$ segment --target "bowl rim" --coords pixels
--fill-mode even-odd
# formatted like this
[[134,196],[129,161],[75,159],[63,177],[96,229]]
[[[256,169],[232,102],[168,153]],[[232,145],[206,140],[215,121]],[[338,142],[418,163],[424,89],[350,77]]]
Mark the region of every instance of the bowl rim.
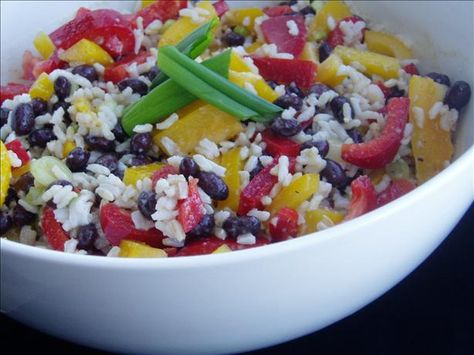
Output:
[[[462,173],[465,167],[471,164],[474,160],[474,143],[471,147],[455,160],[451,165],[411,192],[388,204],[347,222],[330,228],[285,241],[274,243],[259,247],[251,248],[229,253],[198,255],[182,257],[158,258],[129,258],[109,257],[75,254],[60,252],[54,250],[27,245],[0,237],[0,252],[12,254],[17,256],[30,258],[49,263],[65,264],[87,268],[116,269],[146,269],[155,270],[180,269],[204,267],[237,263],[247,260],[285,254],[323,243],[335,242],[344,237],[356,227],[360,228],[365,225],[369,225],[394,213],[398,210],[406,208],[414,201],[430,194],[433,189],[437,189],[440,185]],[[473,193],[470,201],[474,201]]]

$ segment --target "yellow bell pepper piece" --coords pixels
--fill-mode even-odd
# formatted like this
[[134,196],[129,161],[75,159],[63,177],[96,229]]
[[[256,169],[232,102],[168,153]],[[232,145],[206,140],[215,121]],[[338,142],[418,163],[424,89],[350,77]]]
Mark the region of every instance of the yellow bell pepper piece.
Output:
[[334,87],[342,83],[342,82],[346,77],[346,75],[337,75],[339,68],[343,64],[340,58],[335,54],[331,54],[328,58],[319,65],[316,78],[316,81],[327,85],[331,87]]
[[142,9],[147,7],[151,5],[157,1],[155,0],[141,0],[141,7]]
[[263,9],[259,8],[239,8],[241,9],[236,9],[229,11],[227,15],[230,23],[235,26],[235,25],[239,25],[244,26],[247,30],[252,31],[254,30],[254,24],[256,18],[264,15]]
[[148,244],[132,241],[126,240],[122,240],[119,246],[120,248],[119,257],[134,258],[160,258],[167,257],[167,253],[163,250],[158,248],[154,248],[147,245]]
[[165,164],[157,163],[153,163],[151,164],[126,168],[124,174],[123,180],[124,184],[129,185],[135,186],[138,180],[142,180],[146,178],[151,178],[154,172],[159,169]]
[[[203,24],[194,23],[191,18],[187,17],[181,17],[164,32],[159,42],[159,47],[167,45],[175,45],[200,26]],[[203,1],[198,3],[197,7],[204,10],[208,11],[209,15],[204,16],[207,20],[211,20],[212,18],[218,16],[211,2],[209,1]]]
[[385,169],[375,169],[370,172],[369,176],[372,182],[372,184],[377,185],[381,182],[385,174]]
[[310,26],[310,32],[314,39],[318,40],[322,39],[326,37],[330,30],[328,24],[328,18],[332,17],[335,22],[336,23],[345,18],[352,16],[352,14],[349,8],[343,1],[336,0],[332,0],[326,2],[322,8],[317,13],[313,21]]
[[172,140],[183,154],[188,154],[192,152],[202,139],[206,138],[216,143],[233,138],[235,136],[243,130],[242,125],[239,120],[209,104],[204,105],[182,117],[169,128],[165,130],[155,132],[153,136],[154,143],[160,147],[165,153],[170,154],[165,146],[161,142],[162,138],[167,137]]
[[36,36],[33,42],[36,49],[45,60],[50,58],[49,57],[55,52],[56,48],[50,37],[44,32],[39,32]]
[[300,55],[300,59],[305,60],[311,61],[317,65],[319,65],[319,58],[315,43],[311,42],[306,42],[302,54]]
[[[412,139],[411,144],[416,166],[416,176],[418,183],[422,183],[434,176],[445,167],[446,162],[449,162],[454,152],[454,148],[451,139],[451,133],[440,128],[440,115],[431,120],[429,116],[429,112],[434,104],[439,101],[443,101],[446,91],[446,87],[435,82],[431,78],[416,76],[411,77],[408,91],[410,102],[410,121],[413,125]],[[424,118],[421,127],[419,120],[416,119],[417,115],[415,111],[417,107],[424,111]]]
[[63,148],[63,158],[65,158],[76,146],[75,142],[70,140],[68,140],[64,143]]
[[263,45],[263,43],[257,41],[253,43],[247,47],[245,49],[247,53],[251,54],[253,53]]
[[26,173],[30,171],[30,163],[28,162],[27,164],[23,165],[20,167],[12,169],[12,177],[15,179],[17,179]]
[[29,92],[31,98],[39,98],[44,100],[49,101],[54,92],[54,84],[49,78],[48,74],[42,72],[33,84]]
[[268,211],[272,214],[277,213],[282,208],[286,207],[296,209],[305,201],[318,191],[319,185],[319,174],[304,174],[289,184],[288,186],[283,188],[276,196],[273,200],[271,205],[268,207]]
[[74,102],[74,107],[75,107],[77,112],[86,113],[92,112],[91,111],[92,109],[90,101],[86,98],[80,98],[75,101]]
[[60,55],[60,59],[67,62],[71,65],[88,64],[93,65],[91,64],[98,63],[105,66],[113,64],[114,62],[113,58],[103,49],[99,45],[87,39],[83,39],[78,42],[62,53]]
[[240,177],[239,173],[242,169],[243,164],[240,155],[240,148],[235,148],[223,154],[220,161],[220,165],[227,169],[224,178],[224,180],[229,190],[229,195],[227,199],[218,203],[218,208],[220,209],[229,208],[236,212],[239,206],[240,194]]
[[2,141],[0,141],[0,206],[3,206],[6,197],[8,193],[8,189],[10,184],[11,174],[12,174],[11,170],[11,165],[7,149]]
[[233,250],[231,249],[225,244],[222,245],[213,251],[212,254],[216,254],[230,252]]
[[317,226],[319,222],[323,221],[327,221],[335,225],[343,221],[344,215],[336,211],[331,210],[327,209],[317,209],[310,211],[306,212],[305,217],[305,223],[301,229],[301,234],[306,234],[311,233],[317,231]]
[[233,51],[232,50],[230,63],[229,68],[229,69],[237,72],[251,72],[251,70],[245,61],[237,54]]
[[367,30],[365,33],[365,43],[369,51],[397,58],[398,59],[409,59],[414,58],[411,49],[404,44],[399,38],[390,34],[386,33]]
[[276,93],[266,82],[260,75],[249,72],[237,72],[229,69],[229,80],[240,87],[246,89],[246,83],[251,84],[254,88],[258,96],[268,101],[273,102],[279,97]]
[[398,59],[384,55],[368,51],[363,51],[356,49],[343,46],[336,46],[335,52],[347,66],[352,64],[350,63],[357,62],[367,69],[363,73],[370,75],[378,75],[386,79],[398,78],[399,76],[400,64]]

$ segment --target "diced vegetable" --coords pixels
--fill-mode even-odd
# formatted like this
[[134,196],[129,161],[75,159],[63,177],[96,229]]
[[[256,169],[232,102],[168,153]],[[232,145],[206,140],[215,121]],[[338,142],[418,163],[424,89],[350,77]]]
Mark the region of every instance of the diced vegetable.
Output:
[[45,33],[43,32],[39,32],[35,38],[33,42],[36,49],[45,60],[49,59],[56,49],[56,48],[50,37]]
[[289,138],[280,136],[273,133],[271,130],[268,129],[262,133],[263,140],[266,144],[266,151],[271,155],[275,157],[282,155],[285,155],[291,157],[295,157],[299,155],[300,149],[300,144],[294,141]]
[[[168,79],[139,100],[133,105],[127,108],[122,119],[122,125],[127,134],[131,135],[135,126],[141,124],[158,122],[168,117],[173,113],[197,100],[197,97],[185,90],[174,81]],[[226,51],[202,63],[205,66],[216,72],[220,75],[227,77],[230,58],[230,51]]]
[[143,27],[145,28],[151,23],[156,20],[160,20],[164,24],[167,20],[179,18],[179,11],[187,6],[187,0],[181,0],[177,1],[173,0],[157,0],[146,6],[139,11],[133,16],[132,21],[135,22],[137,18],[141,17],[143,20]]
[[131,74],[126,70],[132,63],[136,63],[137,65],[145,63],[147,59],[150,55],[150,53],[144,51],[137,54],[133,53],[126,56],[119,61],[115,62],[114,64],[107,67],[104,72],[104,81],[110,81],[116,84],[123,80],[128,78]]
[[143,9],[147,7],[148,7],[156,2],[156,0],[141,0],[141,9]]
[[75,142],[71,140],[66,140],[66,141],[63,146],[63,158],[65,158],[76,146]]
[[229,7],[225,0],[218,0],[217,2],[213,3],[214,8],[218,17],[222,17],[229,9]]
[[[327,42],[330,46],[331,48],[335,48],[339,45],[343,45],[344,43],[344,39],[345,35],[343,30],[341,28],[341,22],[350,22],[354,24],[358,22],[362,22],[365,24],[364,20],[358,16],[351,16],[343,19],[337,24],[336,28],[329,32],[326,43]],[[363,29],[362,30],[362,39],[363,37],[365,32],[365,28]]]
[[264,9],[264,13],[268,16],[271,17],[275,17],[280,16],[293,14],[294,13],[290,6],[286,5],[281,5],[279,6],[275,6],[269,7]]
[[232,25],[240,25],[245,27],[248,31],[253,32],[254,28],[255,18],[265,15],[261,8],[239,8],[230,10],[227,16],[229,20]]
[[241,171],[243,163],[240,154],[240,148],[235,148],[223,154],[221,158],[220,165],[226,169],[226,172],[224,177],[224,181],[228,187],[229,191],[229,195],[227,199],[223,201],[219,201],[218,206],[219,209],[229,208],[233,211],[237,211],[239,206],[240,186],[241,188],[239,171]]
[[233,250],[231,249],[230,248],[230,247],[224,244],[222,245],[213,251],[212,254],[218,254],[223,253],[230,252]]
[[377,195],[374,187],[370,179],[366,176],[360,176],[351,183],[352,194],[352,198],[349,206],[349,210],[344,220],[349,220],[357,217],[371,211],[377,207]]
[[70,239],[68,233],[63,229],[61,224],[57,221],[54,214],[54,210],[49,206],[45,206],[42,213],[41,218],[41,226],[44,235],[50,246],[55,250],[60,251],[64,251],[64,243]]
[[72,173],[66,165],[60,160],[52,156],[45,156],[39,159],[35,160],[30,163],[31,172],[34,177],[36,182],[41,185],[46,186],[61,178],[72,182]]
[[287,239],[291,237],[296,237],[298,233],[298,220],[299,216],[296,210],[289,208],[285,207],[280,209],[274,218],[277,220],[272,219],[269,224],[269,233],[273,240],[278,241],[282,241]]
[[378,137],[368,142],[356,144],[343,144],[341,155],[344,160],[362,168],[374,169],[379,168],[383,168],[393,160],[399,149],[404,132],[404,129],[408,119],[410,102],[407,98],[402,97],[400,98],[394,98],[390,99],[387,105],[387,120],[382,132]]
[[170,127],[168,129],[154,133],[153,139],[154,143],[160,147],[165,152],[170,155],[171,154],[162,142],[163,137],[169,137],[177,146],[181,153],[188,154],[192,152],[202,139],[206,138],[216,143],[232,138],[243,130],[242,125],[238,120],[224,112],[209,104],[205,104],[187,115],[182,117]]
[[328,19],[331,17],[334,21],[336,23],[343,19],[352,15],[352,14],[349,8],[343,1],[337,0],[327,1],[317,13],[310,27],[310,32],[312,36],[315,40],[319,40],[325,38],[329,32]]
[[164,166],[154,172],[152,176],[152,186],[154,190],[154,188],[158,180],[163,179],[161,178],[165,179],[170,175],[178,174],[179,170],[175,167],[171,165],[164,165]]
[[405,160],[401,159],[400,159],[393,162],[386,167],[386,171],[388,175],[395,179],[409,179],[410,177],[410,168],[408,164]]
[[251,245],[247,245],[239,244],[231,239],[222,240],[216,237],[206,237],[204,238],[200,238],[196,240],[188,242],[186,245],[177,252],[176,256],[189,256],[198,255],[211,254],[218,250],[221,247],[225,249],[223,246],[227,246],[231,251],[246,249],[260,246],[268,244],[268,240],[261,238],[257,238],[256,244]]
[[303,51],[300,56],[299,59],[313,62],[314,64],[319,65],[319,63],[318,52],[316,48],[316,44],[312,42],[306,42]]
[[258,68],[261,75],[267,80],[272,80],[284,84],[289,84],[294,81],[300,88],[307,89],[313,84],[315,80],[316,66],[313,62],[299,59],[295,59],[261,58],[254,57],[253,59],[254,63]]
[[230,69],[229,76],[229,80],[240,87],[245,89],[250,84],[254,88],[257,95],[266,100],[272,102],[276,100],[279,96],[267,83],[260,75],[249,72],[237,72]]
[[416,184],[409,180],[403,179],[396,179],[391,182],[389,186],[377,196],[377,208],[393,201],[398,198],[415,189],[416,188]]
[[315,210],[307,211],[305,215],[305,223],[302,227],[301,233],[304,234],[315,232],[318,230],[318,224],[321,222],[327,225],[335,225],[341,222],[344,218],[343,214],[333,210],[327,209],[317,209]]
[[94,42],[102,47],[113,57],[125,55],[132,52],[135,46],[135,38],[130,23],[125,16],[114,10],[106,9],[100,10],[88,11],[79,11],[74,19],[67,23],[50,34],[49,36],[57,48],[67,49],[82,39],[87,39]]
[[[298,57],[302,52],[306,42],[307,32],[303,16],[299,15],[292,15],[288,16],[284,16],[272,17],[266,20],[261,24],[261,28],[267,43],[272,43],[276,45],[279,52],[292,54],[294,57]],[[293,21],[296,25],[298,30],[297,34],[295,35],[289,33],[289,28],[287,24],[289,21]]]
[[87,39],[83,39],[78,42],[65,51],[60,54],[60,59],[67,62],[71,65],[87,64],[91,64],[98,63],[106,66],[110,65],[114,63],[113,58],[104,50],[99,46],[93,42]]
[[308,199],[315,193],[316,193],[319,187],[319,174],[305,174],[290,183],[289,185],[285,187],[276,195],[268,209],[270,213],[274,214],[285,206],[292,209],[297,209],[302,203]]
[[155,171],[156,171],[163,167],[164,165],[160,163],[153,163],[151,164],[126,168],[124,174],[123,180],[124,184],[134,186],[136,185],[137,181],[142,180],[146,178],[150,178],[151,179]]
[[[8,150],[14,152],[21,161],[22,165],[23,166],[29,163],[31,159],[29,154],[28,152],[19,139],[16,139],[12,141],[5,145],[7,149]],[[14,168],[11,170],[15,170],[18,168]]]
[[[437,83],[428,77],[413,76],[410,80],[408,93],[410,100],[410,121],[413,125],[413,130],[411,144],[416,167],[416,176],[418,184],[424,182],[432,177],[445,168],[445,163],[450,161],[454,151],[450,132],[441,128],[441,121],[439,113],[434,119],[430,119],[429,114],[432,107],[436,102],[443,101],[446,93],[446,86]],[[424,118],[417,118],[421,113]],[[417,110],[422,112],[416,113]]]
[[0,106],[6,99],[10,100],[14,98],[16,96],[24,93],[28,93],[30,89],[30,87],[26,85],[14,83],[9,83],[5,86],[1,86],[0,89]]
[[197,185],[198,181],[197,179],[190,179],[188,186],[188,197],[184,199],[178,201],[178,220],[182,226],[185,233],[189,232],[195,228],[201,221],[204,215],[204,206],[199,193]]
[[149,246],[145,244],[140,242],[136,242],[128,240],[122,240],[120,243],[120,249],[119,256],[129,258],[160,258],[167,257],[167,253],[163,249],[155,248]]
[[54,84],[49,78],[48,74],[42,73],[35,81],[30,89],[29,93],[32,98],[39,98],[44,100],[49,101],[54,92]]
[[409,59],[414,58],[411,49],[404,44],[400,39],[393,35],[387,33],[368,30],[365,33],[365,43],[370,51],[381,54],[393,57],[400,59]]
[[344,64],[349,65],[354,62],[357,62],[365,68],[364,73],[370,75],[378,75],[386,79],[398,78],[400,67],[399,60],[388,56],[368,51],[364,51],[353,48],[337,46],[334,51],[342,60]]
[[327,85],[333,88],[342,83],[342,81],[348,76],[344,75],[338,75],[339,69],[343,63],[339,57],[335,54],[331,54],[326,60],[319,65],[317,74],[316,81]]
[[20,167],[12,169],[12,177],[15,179],[17,179],[26,173],[30,171],[30,163],[26,163],[28,164],[23,165]]
[[277,113],[281,111],[281,108],[241,88],[179,52],[175,47],[162,47],[159,52],[158,57],[158,65],[166,74],[178,84],[196,96],[216,106],[222,110],[232,115],[241,119],[251,119],[259,121],[266,121],[272,119]]
[[6,197],[8,193],[8,189],[10,184],[11,174],[11,166],[9,157],[7,149],[2,141],[0,141],[0,207],[3,206]]

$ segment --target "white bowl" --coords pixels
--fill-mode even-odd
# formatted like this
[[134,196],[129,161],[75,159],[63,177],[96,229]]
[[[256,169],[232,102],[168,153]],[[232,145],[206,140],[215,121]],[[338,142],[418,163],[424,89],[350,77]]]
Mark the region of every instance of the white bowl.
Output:
[[[456,139],[456,159],[451,166],[415,191],[380,209],[331,229],[301,238],[264,247],[227,254],[156,260],[128,260],[66,254],[30,247],[5,240],[1,240],[1,310],[11,317],[40,330],[77,343],[112,351],[140,353],[205,353],[246,351],[286,341],[320,329],[356,311],[395,285],[425,259],[451,231],[474,198],[474,113],[472,100],[460,123]],[[397,33],[408,35],[414,43],[415,54],[421,61],[421,71],[441,71],[456,80],[467,80],[472,86],[474,64],[472,30],[474,4],[470,2],[355,2],[355,6],[361,15]],[[31,46],[32,39],[38,30],[51,30],[79,6],[79,2],[1,2],[2,83],[15,76],[23,50]],[[107,2],[106,6],[125,8],[133,5],[125,2]]]

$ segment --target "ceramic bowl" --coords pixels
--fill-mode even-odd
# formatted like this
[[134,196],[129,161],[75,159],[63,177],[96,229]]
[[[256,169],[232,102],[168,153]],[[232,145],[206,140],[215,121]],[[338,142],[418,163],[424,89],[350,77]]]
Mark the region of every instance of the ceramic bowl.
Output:
[[[116,259],[66,254],[27,246],[5,240],[1,240],[1,309],[6,315],[37,329],[70,341],[111,351],[139,353],[223,353],[245,351],[280,343],[318,330],[356,311],[382,294],[399,282],[428,256],[450,232],[473,200],[474,176],[474,106],[472,101],[465,110],[456,135],[456,157],[450,167],[411,193],[384,207],[334,228],[293,240],[254,249],[218,255],[151,260]],[[439,71],[448,74],[452,79],[468,81],[473,86],[474,69],[472,28],[474,2],[366,2],[356,1],[353,5],[363,17],[410,38],[422,72]],[[26,48],[32,47],[32,39],[39,30],[49,31],[72,15],[77,7],[92,5],[87,2],[66,1],[18,2],[1,2],[2,83],[18,76],[19,59]],[[134,6],[129,2],[108,1],[105,6],[124,9]],[[104,7],[104,1],[91,4]]]

